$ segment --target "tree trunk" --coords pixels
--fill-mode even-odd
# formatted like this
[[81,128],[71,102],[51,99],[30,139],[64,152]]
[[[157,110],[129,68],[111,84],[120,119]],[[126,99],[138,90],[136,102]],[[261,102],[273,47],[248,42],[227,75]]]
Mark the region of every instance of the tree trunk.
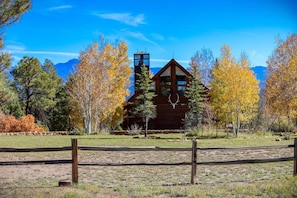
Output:
[[148,117],[145,117],[145,137],[147,137],[147,133],[148,125]]
[[239,113],[237,113],[236,116],[236,125],[237,123],[236,128],[236,138],[238,136],[240,125]]

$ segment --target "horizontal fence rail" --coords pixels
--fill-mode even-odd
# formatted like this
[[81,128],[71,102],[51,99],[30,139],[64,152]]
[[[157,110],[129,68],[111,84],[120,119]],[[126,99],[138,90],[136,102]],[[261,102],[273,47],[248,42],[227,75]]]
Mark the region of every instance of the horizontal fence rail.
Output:
[[164,147],[153,147],[155,146],[147,147],[111,147],[99,146],[95,147],[87,146],[78,146],[79,151],[80,150],[95,151],[190,151],[193,149],[191,148],[182,148]]
[[294,160],[294,157],[287,157],[285,158],[281,158],[263,159],[256,159],[240,160],[222,161],[203,162],[197,162],[197,165],[228,165],[245,164],[249,164],[262,163],[279,162],[290,161]]
[[72,160],[70,159],[61,159],[59,160],[34,160],[18,161],[1,162],[0,161],[0,166],[3,165],[1,166],[16,165],[40,165],[45,164],[43,165],[58,164],[72,164]]
[[134,163],[111,163],[107,162],[109,163],[80,163],[77,165],[84,166],[164,166],[185,165],[191,165],[191,162],[185,162],[169,163],[139,163],[140,162]]
[[0,148],[0,152],[51,152],[64,151],[68,151],[72,150],[72,147],[68,146],[64,146],[66,147],[54,147],[38,148]]
[[[196,175],[197,165],[234,165],[245,164],[266,163],[277,162],[294,161],[293,174],[295,177],[297,174],[297,138],[294,139],[294,144],[287,145],[269,146],[247,147],[225,148],[198,148],[196,140],[193,140],[192,144],[192,148],[183,148],[161,147],[148,146],[144,147],[118,147],[96,146],[78,146],[77,139],[71,139],[71,146],[58,147],[38,148],[0,148],[0,152],[9,152],[13,153],[18,152],[51,152],[68,151],[72,151],[72,159],[44,160],[36,160],[12,161],[0,162],[0,166],[19,165],[38,165],[42,164],[46,165],[57,164],[72,164],[72,183],[78,183],[78,166],[172,166],[191,165],[191,183],[195,185],[195,179]],[[191,162],[152,163],[148,162],[134,163],[112,163],[100,162],[96,163],[80,162],[78,160],[78,150],[85,151],[118,151],[116,152],[124,151],[128,152],[133,151],[188,151],[192,153]],[[200,151],[225,150],[247,150],[280,149],[282,148],[294,148],[294,156],[292,157],[275,158],[267,159],[253,159],[239,160],[221,161],[199,162],[197,160],[197,152]]]

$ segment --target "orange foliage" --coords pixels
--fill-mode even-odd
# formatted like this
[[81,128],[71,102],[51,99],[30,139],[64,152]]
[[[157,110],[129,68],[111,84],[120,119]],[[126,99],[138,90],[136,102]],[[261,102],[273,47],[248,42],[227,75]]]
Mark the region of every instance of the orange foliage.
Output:
[[19,120],[14,117],[15,116],[9,115],[0,114],[0,132],[45,132],[45,130],[34,123],[34,116],[32,115],[22,116]]

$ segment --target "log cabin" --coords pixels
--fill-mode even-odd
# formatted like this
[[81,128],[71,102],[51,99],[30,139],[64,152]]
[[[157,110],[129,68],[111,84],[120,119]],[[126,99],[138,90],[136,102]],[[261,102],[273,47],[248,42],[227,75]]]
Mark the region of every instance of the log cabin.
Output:
[[[191,78],[191,74],[182,66],[174,59],[171,59],[161,70],[152,77],[152,91],[154,91],[157,96],[153,98],[153,102],[156,106],[156,118],[150,120],[148,128],[151,129],[156,129],[160,130],[165,129],[184,129],[184,122],[185,114],[190,110],[187,106],[187,102],[188,100],[185,96],[186,87],[189,82]],[[128,104],[126,107],[127,115],[124,121],[124,128],[127,128],[135,124],[139,126],[144,128],[144,123],[142,118],[135,117],[131,115],[130,110],[132,108],[138,94],[136,91],[128,100]],[[149,70],[150,65],[149,60],[149,54],[145,52],[140,52],[135,54],[134,55],[134,86],[136,86],[136,82],[138,78],[137,73],[140,73],[140,66],[144,64]]]

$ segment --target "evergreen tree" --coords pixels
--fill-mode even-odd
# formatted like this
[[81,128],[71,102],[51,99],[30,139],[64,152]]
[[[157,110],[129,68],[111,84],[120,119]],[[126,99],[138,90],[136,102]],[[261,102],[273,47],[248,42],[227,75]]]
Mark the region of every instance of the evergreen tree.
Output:
[[70,101],[69,96],[66,91],[65,87],[62,85],[60,86],[59,86],[57,91],[56,94],[55,101],[56,103],[49,113],[49,119],[50,117],[49,124],[49,129],[52,131],[62,131],[69,130],[70,125],[69,121],[70,117],[69,118],[70,113],[71,105]]
[[191,73],[192,71],[192,78],[186,89],[186,91],[185,95],[188,99],[188,106],[190,110],[187,115],[188,122],[189,120],[192,126],[193,121],[197,127],[199,123],[200,123],[203,116],[203,111],[207,97],[206,99],[206,89],[202,84],[199,77],[201,76],[199,71],[197,67],[193,67]]
[[[67,109],[70,105],[64,100],[68,100],[65,95],[67,93],[61,93],[66,90],[63,88],[62,79],[58,75],[55,69],[54,65],[51,61],[47,59],[42,66],[42,70],[44,71],[43,75],[41,78],[43,86],[44,92],[46,98],[44,101],[48,108],[42,109],[39,110],[39,115],[41,115],[40,120],[47,125],[50,130],[67,130],[68,116],[67,111],[61,109]],[[62,102],[66,106],[60,106]],[[56,114],[59,112],[61,115]]]
[[[1,50],[0,55],[0,111],[2,111],[6,114],[11,114],[19,118],[22,114],[19,104],[17,100],[17,95],[15,91],[11,88],[10,83],[8,79],[6,71],[10,68],[11,64],[11,57],[9,53]],[[20,19],[21,15],[27,11],[31,8],[31,0],[1,0],[0,5],[0,51],[4,46],[4,27],[16,22]]]
[[18,101],[18,97],[17,93],[11,85],[11,81],[8,78],[5,72],[0,72],[0,112],[2,111],[5,115],[10,114],[18,118],[23,115],[23,112],[21,110],[20,105]]
[[49,122],[48,111],[55,106],[56,102],[55,103],[56,92],[58,85],[61,81],[55,72],[53,65],[48,59],[42,67],[38,59],[31,57],[25,56],[12,71],[11,73],[14,78],[14,82],[19,96],[19,99],[26,115],[31,114],[39,121],[41,121],[43,125],[48,125]]
[[154,105],[152,99],[156,96],[155,93],[150,91],[152,81],[151,80],[149,76],[149,72],[146,66],[142,64],[141,69],[141,73],[136,75],[140,76],[136,83],[137,86],[137,90],[139,94],[136,98],[136,100],[134,104],[134,108],[133,108],[131,113],[136,116],[140,116],[145,124],[145,137],[147,137],[147,133],[148,125],[149,120],[156,117],[156,105]]
[[[31,1],[29,0],[1,0],[0,5],[0,31],[1,29],[0,36],[0,50],[3,48],[4,44],[4,40],[3,36],[4,34],[3,30],[5,26],[7,26],[16,22],[20,19],[21,15],[23,14],[31,8]],[[0,55],[0,72],[1,72],[10,67],[11,63],[11,57],[9,53],[7,52],[1,52]]]

